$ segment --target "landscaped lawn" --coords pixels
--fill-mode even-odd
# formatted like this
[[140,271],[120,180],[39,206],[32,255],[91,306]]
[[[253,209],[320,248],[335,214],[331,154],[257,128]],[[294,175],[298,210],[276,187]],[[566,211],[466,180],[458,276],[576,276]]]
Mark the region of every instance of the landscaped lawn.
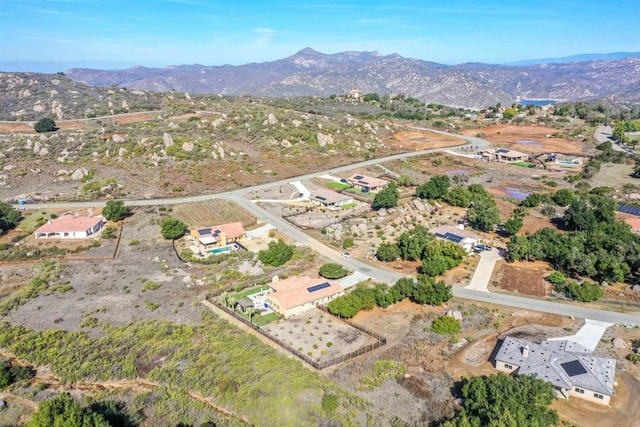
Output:
[[246,297],[268,290],[269,287],[266,285],[258,287],[247,289],[241,292],[234,294],[231,295],[231,297],[236,299],[237,300],[242,299],[240,298]]
[[329,187],[341,190],[347,189],[351,187],[350,185],[334,181],[330,181],[325,184]]
[[260,327],[273,322],[279,319],[279,317],[277,313],[269,313],[269,314],[261,316],[254,316],[253,322],[258,326],[260,326]]

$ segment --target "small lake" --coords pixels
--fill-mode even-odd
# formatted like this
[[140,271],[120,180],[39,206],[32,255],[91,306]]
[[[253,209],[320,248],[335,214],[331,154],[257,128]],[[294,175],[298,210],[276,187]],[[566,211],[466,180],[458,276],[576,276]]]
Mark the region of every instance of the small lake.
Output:
[[559,101],[551,100],[531,100],[523,99],[519,101],[519,104],[524,105],[528,105],[541,106],[545,105],[554,104],[558,102]]

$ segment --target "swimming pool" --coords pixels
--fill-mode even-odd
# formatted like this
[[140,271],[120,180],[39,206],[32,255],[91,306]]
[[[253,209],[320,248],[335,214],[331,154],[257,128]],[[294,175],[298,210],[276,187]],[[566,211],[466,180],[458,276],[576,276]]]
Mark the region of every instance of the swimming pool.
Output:
[[238,245],[234,244],[230,244],[222,247],[214,248],[210,250],[207,251],[207,253],[212,254],[219,254],[234,251],[239,249]]

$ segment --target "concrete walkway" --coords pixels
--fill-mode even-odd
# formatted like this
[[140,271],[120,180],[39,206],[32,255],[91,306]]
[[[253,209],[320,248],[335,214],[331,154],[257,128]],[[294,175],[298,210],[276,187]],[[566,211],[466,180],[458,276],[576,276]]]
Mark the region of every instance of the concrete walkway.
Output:
[[585,324],[576,334],[563,337],[551,338],[548,340],[568,340],[580,344],[590,350],[594,351],[605,331],[609,327],[614,324],[605,322],[588,319],[586,319]]
[[484,292],[488,292],[488,284],[490,280],[496,263],[501,257],[498,250],[494,248],[494,250],[480,253],[480,259],[469,285],[464,288]]
[[343,286],[343,288],[347,289],[358,284],[359,283],[371,279],[371,277],[363,273],[357,271],[352,274],[340,279],[336,280],[339,284]]

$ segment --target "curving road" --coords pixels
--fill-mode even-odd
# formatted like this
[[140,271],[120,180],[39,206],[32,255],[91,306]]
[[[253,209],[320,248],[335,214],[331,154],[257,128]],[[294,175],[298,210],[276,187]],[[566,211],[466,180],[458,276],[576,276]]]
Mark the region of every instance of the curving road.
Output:
[[[314,250],[327,260],[341,264],[350,270],[360,272],[379,282],[394,284],[398,279],[409,276],[376,267],[353,258],[343,258],[338,251],[313,238],[281,217],[266,210],[247,198],[251,193],[272,187],[314,178],[324,175],[341,173],[360,167],[448,150],[453,147],[447,147],[399,154],[338,167],[323,171],[217,194],[203,195],[180,198],[137,200],[124,201],[127,206],[152,206],[191,203],[219,199],[232,200],[253,214],[260,220],[271,224],[297,242]],[[517,308],[575,317],[586,318],[613,323],[631,323],[640,326],[640,314],[614,312],[514,295],[491,293],[465,288],[453,287],[453,293],[455,297]],[[24,208],[67,208],[103,206],[105,202],[75,202],[73,203],[46,203],[20,206]],[[476,137],[455,135],[467,142],[455,148],[478,148],[490,145],[488,141]],[[445,135],[453,136],[449,133],[416,127],[417,130],[426,130]]]

